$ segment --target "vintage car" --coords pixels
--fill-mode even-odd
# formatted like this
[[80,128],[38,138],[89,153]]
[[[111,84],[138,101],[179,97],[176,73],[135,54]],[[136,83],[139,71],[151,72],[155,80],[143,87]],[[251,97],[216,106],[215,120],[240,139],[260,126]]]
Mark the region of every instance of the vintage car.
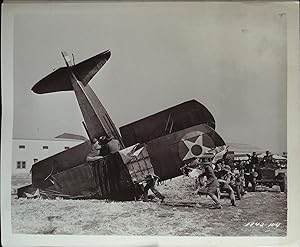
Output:
[[287,178],[286,173],[287,169],[278,169],[266,167],[262,167],[262,168],[257,169],[258,175],[256,182],[257,185],[263,185],[272,188],[273,185],[279,185],[280,187],[280,191],[282,192],[286,192],[287,184]]

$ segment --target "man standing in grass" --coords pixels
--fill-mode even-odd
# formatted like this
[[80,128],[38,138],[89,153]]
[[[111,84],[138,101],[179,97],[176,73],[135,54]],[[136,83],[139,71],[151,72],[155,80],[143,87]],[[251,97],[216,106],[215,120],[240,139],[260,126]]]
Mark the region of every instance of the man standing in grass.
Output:
[[147,176],[146,174],[145,180],[146,184],[144,189],[143,198],[144,196],[143,201],[148,201],[148,190],[151,189],[151,190],[154,194],[157,197],[163,202],[165,198],[155,187],[155,183],[159,178],[158,176],[149,174]]
[[207,179],[205,185],[197,190],[197,193],[201,194],[205,194],[209,195],[214,202],[215,204],[215,208],[218,209],[222,209],[219,197],[219,183],[217,178],[214,173],[213,169],[210,163],[211,162],[205,162],[205,163],[200,164],[204,166],[204,172],[200,176],[204,177],[205,175]]

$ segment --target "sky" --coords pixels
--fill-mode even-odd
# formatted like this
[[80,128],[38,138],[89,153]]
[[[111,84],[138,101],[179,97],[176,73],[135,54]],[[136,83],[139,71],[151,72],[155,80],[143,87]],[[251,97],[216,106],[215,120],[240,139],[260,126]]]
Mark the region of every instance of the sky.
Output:
[[287,130],[286,119],[287,95],[286,15],[266,4],[225,3],[221,4],[192,2],[138,3],[103,3],[95,6],[89,5],[72,7],[63,5],[59,8],[55,5],[50,5],[38,11],[22,12],[15,16],[14,29],[14,113],[13,138],[50,139],[65,132],[86,135],[82,124],[83,118],[73,92],[62,92],[40,95],[33,93],[31,89],[35,83],[54,70],[65,65],[59,52],[74,53],[76,63],[109,49],[112,54],[111,58],[89,84],[93,89],[115,123],[119,127],[167,108],[192,99],[196,99],[207,107],[216,120],[216,130],[226,142],[247,143],[279,154],[287,150]]

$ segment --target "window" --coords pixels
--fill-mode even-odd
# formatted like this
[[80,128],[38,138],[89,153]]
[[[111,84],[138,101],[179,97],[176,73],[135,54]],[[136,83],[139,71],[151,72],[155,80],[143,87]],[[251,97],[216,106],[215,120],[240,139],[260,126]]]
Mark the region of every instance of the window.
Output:
[[43,146],[43,149],[48,149],[48,146]]
[[17,169],[26,169],[26,161],[17,161]]
[[25,145],[19,145],[19,149],[25,149]]
[[69,147],[67,146],[65,147],[63,148],[65,149],[69,149]]

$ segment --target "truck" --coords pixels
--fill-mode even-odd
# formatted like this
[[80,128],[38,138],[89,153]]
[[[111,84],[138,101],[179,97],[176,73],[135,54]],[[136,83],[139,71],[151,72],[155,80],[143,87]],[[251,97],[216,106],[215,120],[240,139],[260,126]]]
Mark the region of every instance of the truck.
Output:
[[277,169],[266,167],[262,167],[264,168],[260,168],[256,171],[258,172],[258,176],[256,180],[256,185],[262,185],[267,186],[271,189],[273,185],[279,185],[281,193],[282,192],[286,192],[287,188],[287,169]]

